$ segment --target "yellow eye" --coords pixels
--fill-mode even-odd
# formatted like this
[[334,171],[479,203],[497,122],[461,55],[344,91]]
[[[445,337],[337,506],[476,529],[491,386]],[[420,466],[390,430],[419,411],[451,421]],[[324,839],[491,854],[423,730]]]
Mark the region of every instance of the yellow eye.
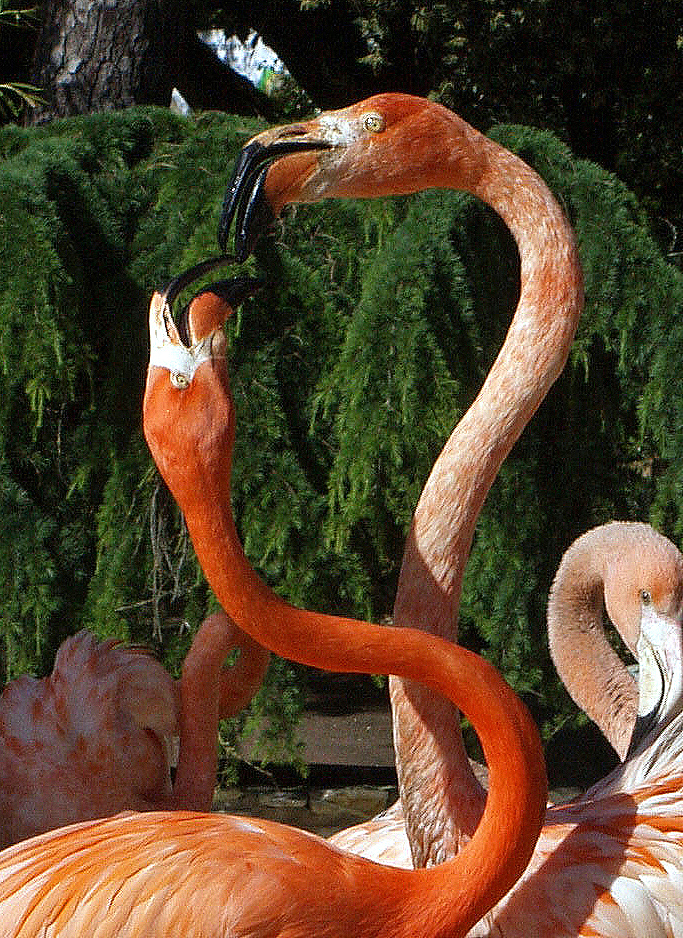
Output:
[[385,125],[384,118],[380,115],[373,112],[365,115],[363,119],[363,125],[366,130],[371,133],[378,133],[382,131]]
[[181,373],[177,372],[170,372],[170,380],[173,386],[179,389],[183,390],[189,387],[190,383],[189,378],[185,375]]
[[651,595],[649,591],[645,590],[641,590],[641,600],[644,605],[650,605],[652,601]]

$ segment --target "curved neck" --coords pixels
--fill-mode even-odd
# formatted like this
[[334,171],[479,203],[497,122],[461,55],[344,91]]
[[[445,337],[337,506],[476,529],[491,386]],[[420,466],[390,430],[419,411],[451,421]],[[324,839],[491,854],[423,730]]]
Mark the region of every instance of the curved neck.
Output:
[[[407,539],[394,610],[395,626],[415,625],[455,641],[462,580],[478,514],[503,461],[564,366],[575,332],[583,302],[582,276],[573,231],[543,180],[517,157],[482,137],[486,168],[470,190],[497,211],[515,236],[521,263],[520,297],[506,340],[476,400],[454,430],[434,466],[419,500]],[[475,830],[485,798],[466,758],[457,711],[404,681],[391,680],[391,688],[397,767],[408,833],[416,866],[455,854],[464,835]]]
[[[490,770],[489,796],[480,826],[465,850],[447,865],[419,874],[382,868],[373,873],[378,902],[392,904],[391,915],[399,922],[405,921],[405,934],[415,935],[416,917],[421,917],[420,935],[464,934],[515,882],[527,864],[544,818],[546,795],[545,764],[536,728],[522,703],[490,664],[460,647],[412,629],[398,631],[388,627],[299,609],[284,602],[258,577],[245,556],[230,513],[228,484],[208,492],[205,487],[188,493],[176,492],[201,566],[224,610],[253,638],[279,655],[322,669],[368,673],[398,673],[421,682],[464,709],[480,737]],[[213,476],[227,481],[228,474],[217,470]],[[395,890],[396,875],[401,875],[401,890]]]
[[604,629],[604,589],[608,566],[616,544],[615,529],[611,525],[593,530],[575,542],[565,555],[559,567],[550,592],[547,615],[549,649],[557,672],[575,703],[595,722],[622,760],[626,754],[637,713],[638,697],[637,685],[620,658],[610,644]]
[[176,809],[210,811],[217,772],[217,738],[219,718],[219,699],[221,667],[233,644],[233,625],[221,611],[206,619],[200,627],[184,660],[180,682],[180,743],[177,769],[169,808]]
[[260,687],[270,662],[270,652],[233,624],[234,639],[231,650],[239,650],[239,657],[230,665],[223,668],[220,679],[220,702],[219,711],[221,719],[229,719],[246,707]]

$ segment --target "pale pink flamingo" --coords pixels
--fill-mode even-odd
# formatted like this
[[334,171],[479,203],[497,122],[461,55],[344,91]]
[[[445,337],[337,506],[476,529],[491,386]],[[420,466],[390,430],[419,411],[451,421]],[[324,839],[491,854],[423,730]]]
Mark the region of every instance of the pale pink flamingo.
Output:
[[[176,807],[209,810],[216,776],[218,719],[238,712],[257,689],[269,655],[220,612],[204,620],[183,663],[182,679],[175,681],[147,651],[112,640],[100,642],[86,630],[66,639],[58,650],[51,675],[41,680],[24,675],[6,685],[0,698],[0,839],[3,846],[72,822],[114,814],[124,809],[145,810]],[[173,737],[181,737],[175,782],[171,783],[171,753]],[[231,668],[220,668],[228,652],[239,647],[241,653]]]
[[[472,930],[471,935],[540,936],[603,936],[629,938],[646,935],[655,938],[683,934],[683,556],[669,540],[644,523],[613,522],[594,529],[579,537],[565,553],[552,586],[547,617],[573,623],[593,649],[592,629],[603,627],[598,614],[604,607],[626,643],[637,655],[640,667],[638,714],[626,761],[582,796],[564,806],[550,806],[531,864],[513,890]],[[583,666],[585,651],[579,643],[578,667]]]
[[[393,617],[395,626],[414,625],[455,641],[462,579],[478,514],[499,467],[564,366],[583,305],[582,278],[573,231],[555,199],[539,176],[518,158],[486,138],[441,105],[403,94],[384,94],[303,123],[269,129],[246,144],[230,185],[220,229],[223,240],[236,211],[238,255],[250,249],[264,215],[276,216],[288,202],[312,202],[328,197],[359,197],[401,194],[434,187],[465,189],[491,205],[508,225],[517,243],[521,260],[519,301],[504,344],[478,396],[452,434],[435,463],[415,511],[404,554]],[[390,679],[397,769],[402,803],[415,866],[423,866],[453,856],[477,826],[486,796],[466,757],[456,708],[415,683]]]
[[[432,187],[467,188],[495,208],[515,235],[521,259],[521,294],[506,341],[477,399],[456,428],[437,461],[416,509],[405,552],[394,616],[395,625],[417,624],[455,640],[462,575],[479,510],[502,461],[564,365],[582,304],[581,277],[573,235],[557,204],[538,176],[515,157],[479,135],[440,105],[407,96],[382,95],[312,120],[265,131],[246,145],[228,191],[219,236],[223,244],[236,211],[238,253],[247,254],[266,215],[275,216],[287,202],[311,202],[328,197],[358,197],[406,193]],[[427,865],[454,855],[477,824],[484,796],[465,756],[456,711],[425,688],[393,678],[391,684],[397,764],[411,852],[416,864]],[[619,851],[625,835],[623,812],[634,792],[645,791],[637,823],[663,825],[674,856],[681,846],[675,813],[680,806],[674,793],[658,818],[656,790],[659,783],[677,788],[674,751],[670,764],[661,756],[649,774],[647,757],[622,770],[623,792],[617,792],[613,775],[608,785],[611,811],[621,811],[605,862],[564,870],[544,887],[546,848],[536,850],[535,858],[543,867],[534,883],[547,892],[547,902],[535,907],[535,935],[639,934],[619,929],[632,913],[629,904],[646,907],[663,882],[661,871],[649,894],[651,869],[632,867]],[[378,850],[368,847],[369,855],[410,864],[399,810],[389,813]],[[574,808],[574,824],[585,811],[584,861],[596,858],[595,840],[603,822],[587,803]],[[559,837],[566,849],[553,854],[559,865],[582,858],[566,851],[568,828],[556,827],[557,814],[545,832],[548,844]],[[658,907],[654,935],[668,917],[677,922],[679,897],[674,891],[669,903]],[[568,908],[560,931],[548,906],[554,899]],[[586,893],[577,901],[565,891],[572,877]],[[614,873],[625,874],[612,894],[607,891],[610,862]],[[640,828],[628,848],[638,850]],[[337,840],[349,845],[349,835],[342,833]],[[678,589],[675,577],[663,588]],[[384,853],[388,834],[391,854]],[[650,842],[656,858],[656,838]]]
[[[547,788],[540,738],[527,710],[491,664],[452,643],[413,629],[398,630],[298,609],[280,600],[254,572],[242,551],[230,509],[230,470],[235,421],[226,361],[226,341],[221,326],[206,335],[195,332],[193,345],[184,345],[170,315],[170,304],[178,286],[174,283],[165,294],[154,294],[150,312],[151,350],[144,409],[145,434],[160,471],[183,510],[198,558],[223,609],[249,634],[276,653],[319,668],[374,673],[400,672],[450,697],[468,715],[480,737],[490,772],[489,794],[479,827],[460,855],[433,870],[405,870],[382,866],[339,850],[315,835],[265,821],[187,812],[131,814],[59,829],[0,852],[0,918],[6,937],[109,935],[198,935],[219,938],[440,938],[461,936],[516,880],[530,858],[544,812]],[[210,295],[219,324],[238,297],[226,284],[207,288],[200,297],[205,306]]]

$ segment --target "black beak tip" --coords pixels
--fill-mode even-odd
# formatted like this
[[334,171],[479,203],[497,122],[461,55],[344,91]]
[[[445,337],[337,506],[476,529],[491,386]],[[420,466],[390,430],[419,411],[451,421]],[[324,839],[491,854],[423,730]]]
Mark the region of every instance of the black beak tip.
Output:
[[234,254],[240,264],[245,262],[251,254],[253,250],[253,245],[248,244],[242,234],[243,233],[236,233],[234,244]]
[[239,275],[214,282],[198,291],[184,307],[177,323],[178,331],[182,342],[188,347],[191,343],[191,339],[189,331],[189,313],[192,302],[202,295],[210,293],[222,299],[234,310],[247,299],[265,287],[265,281],[261,278],[256,278],[245,275]]
[[[220,215],[217,233],[217,237],[218,243],[221,253],[226,255],[229,253],[228,246],[229,235],[236,207],[236,200],[234,194],[229,191],[226,195]],[[245,259],[236,255],[239,263]]]
[[265,181],[269,165],[281,157],[299,152],[329,148],[329,144],[319,141],[283,139],[266,146],[255,140],[245,146],[236,161],[232,176],[226,190],[220,217],[217,236],[220,250],[226,252],[231,225],[235,219],[235,253],[239,262],[244,262],[252,252],[261,234],[271,226],[275,218],[273,212],[264,195]]
[[[217,234],[217,239],[220,251],[224,254],[227,254],[227,243],[229,228],[226,228],[222,217],[220,218]],[[240,264],[242,260],[236,251],[236,258]]]
[[[241,223],[251,191],[253,185],[260,172],[264,157],[265,148],[256,141],[252,141],[243,148],[236,161],[231,178],[226,189],[218,225],[217,240],[221,251],[226,254],[230,230],[233,220],[237,214],[237,232],[242,227]],[[243,262],[249,254],[243,254],[244,246],[237,255],[239,262]]]

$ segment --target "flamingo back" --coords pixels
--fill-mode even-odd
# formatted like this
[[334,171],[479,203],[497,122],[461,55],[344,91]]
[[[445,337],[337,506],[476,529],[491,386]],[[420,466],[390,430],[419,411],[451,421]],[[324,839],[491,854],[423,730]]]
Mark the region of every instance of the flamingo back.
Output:
[[515,888],[468,933],[468,938],[480,938],[504,935],[508,938],[644,938],[683,938],[683,819],[680,808],[680,792],[683,769],[683,715],[679,714],[644,751],[616,768],[575,801],[547,808],[546,822],[529,865]]
[[3,845],[79,820],[115,813],[125,808],[144,810],[159,804],[171,794],[170,753],[172,737],[177,733],[178,703],[175,682],[152,656],[139,648],[126,647],[113,640],[101,642],[85,630],[65,640],[57,654],[52,674],[42,680],[25,675],[7,685],[0,696],[0,797],[2,801],[0,836]]

